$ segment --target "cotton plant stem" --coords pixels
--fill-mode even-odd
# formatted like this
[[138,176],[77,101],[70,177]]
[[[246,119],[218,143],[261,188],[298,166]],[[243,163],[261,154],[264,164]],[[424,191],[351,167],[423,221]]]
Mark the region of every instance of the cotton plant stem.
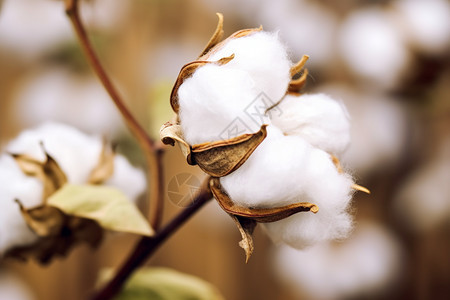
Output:
[[149,136],[125,105],[119,93],[106,73],[97,56],[91,44],[83,24],[80,18],[78,0],[65,0],[66,12],[71,21],[80,43],[83,51],[91,66],[112,99],[124,119],[126,124],[131,132],[135,137],[144,152],[149,171],[148,178],[148,184],[150,192],[150,199],[149,204],[150,208],[149,217],[150,223],[156,231],[161,223],[161,217],[163,208],[164,196],[163,190],[164,190],[162,161],[163,147],[161,143],[155,143]]
[[132,253],[115,275],[113,279],[102,288],[91,300],[108,300],[113,298],[122,288],[126,281],[136,268],[140,267],[158,248],[162,243],[174,233],[206,203],[213,197],[208,187],[209,177],[193,201],[191,206],[187,207],[152,237],[143,237],[137,245]]

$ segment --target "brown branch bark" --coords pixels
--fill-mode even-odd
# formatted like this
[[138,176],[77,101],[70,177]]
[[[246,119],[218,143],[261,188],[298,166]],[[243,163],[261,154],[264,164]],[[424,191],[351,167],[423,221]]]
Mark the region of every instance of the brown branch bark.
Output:
[[164,190],[162,161],[163,151],[163,147],[161,143],[155,143],[149,136],[125,105],[119,93],[108,76],[100,62],[91,44],[79,14],[79,9],[78,0],[66,0],[66,13],[70,19],[84,53],[91,66],[112,99],[124,119],[127,126],[138,142],[143,151],[144,151],[149,173],[147,177],[149,190],[149,204],[150,208],[149,217],[150,223],[156,231],[161,223],[161,218],[164,200]]
[[199,193],[192,202],[192,205],[186,208],[152,237],[143,237],[135,248],[133,252],[115,275],[113,279],[107,284],[95,295],[90,299],[95,300],[105,300],[112,299],[122,288],[124,284],[134,270],[143,264],[159,247],[167,239],[203,206],[208,200],[212,199],[212,195],[208,185],[209,185],[209,177],[203,185]]

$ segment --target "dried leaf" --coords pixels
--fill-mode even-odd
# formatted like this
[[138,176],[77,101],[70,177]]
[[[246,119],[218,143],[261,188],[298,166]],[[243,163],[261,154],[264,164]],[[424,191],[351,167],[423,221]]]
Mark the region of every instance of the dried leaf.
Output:
[[29,156],[20,154],[11,154],[11,155],[24,173],[29,176],[32,176],[36,177],[42,181],[44,186],[43,195],[44,201],[57,190],[61,187],[67,182],[67,178],[65,174],[60,167],[56,161],[43,149],[46,156],[46,162],[41,162]]
[[215,31],[211,37],[203,51],[201,52],[200,57],[207,53],[208,51],[221,41],[222,38],[224,33],[223,28],[223,15],[220,13],[216,13],[216,14],[218,17],[219,18],[217,26]]
[[214,197],[222,208],[225,211],[230,214],[251,219],[255,221],[263,223],[279,221],[299,212],[305,212],[309,211],[315,213],[317,213],[319,209],[317,205],[306,202],[302,202],[275,208],[252,208],[242,207],[235,204],[233,202],[228,195],[223,189],[220,184],[219,178],[212,178],[210,182],[210,187]]
[[94,248],[99,245],[103,235],[103,230],[95,221],[67,215],[57,208],[45,205],[25,210],[21,204],[21,211],[24,218],[30,229],[40,237],[36,242],[30,245],[22,246],[11,249],[4,256],[11,257],[22,260],[26,260],[32,256],[42,264],[49,263],[54,257],[61,256],[66,256],[69,250],[79,243],[87,243]]
[[76,216],[93,220],[99,223],[102,228],[115,231],[133,233],[148,236],[155,234],[153,230],[137,208],[121,191],[116,188],[107,186],[85,185],[75,185],[67,184],[48,199],[48,205],[56,207],[66,214]]
[[168,144],[174,146],[176,142],[179,146],[183,154],[186,158],[189,164],[191,164],[191,148],[184,140],[181,127],[180,125],[168,122],[161,126],[160,133],[160,137],[162,142],[167,145]]
[[21,213],[25,221],[30,229],[40,237],[56,236],[60,233],[62,228],[64,224],[65,218],[64,214],[57,208],[44,205],[40,206],[30,209],[26,209],[19,200],[16,199],[16,201],[19,205]]
[[267,125],[263,125],[258,132],[251,134],[245,134],[231,139],[194,145],[192,147],[191,160],[193,164],[198,164],[201,169],[208,174],[214,177],[221,177],[231,173],[241,166],[248,158],[258,146],[264,140],[267,135]]
[[97,164],[91,172],[87,183],[96,184],[101,184],[110,178],[114,172],[114,168],[115,150],[113,146],[109,145],[104,138],[102,149],[99,160]]
[[172,108],[177,114],[179,110],[178,95],[178,90],[181,85],[187,78],[191,77],[194,72],[200,67],[206,64],[210,64],[210,63],[214,64],[223,65],[231,61],[234,57],[234,53],[228,57],[224,57],[217,61],[212,61],[200,60],[194,61],[183,66],[178,76],[171,93],[170,100]]
[[[224,298],[213,285],[197,277],[166,268],[150,268],[146,267],[139,270],[132,275],[118,295],[113,298],[116,300],[171,300],[175,299],[184,300],[223,300]],[[100,282],[103,283],[110,281],[113,276],[112,270],[102,270],[101,275]]]
[[242,237],[242,239],[239,243],[239,246],[244,249],[246,256],[246,263],[247,263],[254,250],[254,245],[252,235],[255,228],[257,224],[257,222],[251,219],[240,217],[230,214],[231,217],[235,222],[237,226]]

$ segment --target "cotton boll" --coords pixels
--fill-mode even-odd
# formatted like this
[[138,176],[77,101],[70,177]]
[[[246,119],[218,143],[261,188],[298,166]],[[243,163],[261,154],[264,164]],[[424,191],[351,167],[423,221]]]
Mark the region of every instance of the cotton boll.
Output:
[[[328,154],[314,147],[298,136],[285,136],[276,127],[268,126],[268,135],[242,166],[232,173],[220,179],[221,184],[232,200],[239,205],[249,207],[276,207],[301,202],[310,202],[316,204],[319,208],[317,215],[310,212],[296,214],[288,218],[276,222],[265,224],[268,233],[275,242],[284,242],[297,248],[302,248],[313,244],[318,241],[344,237],[349,231],[351,227],[351,217],[346,213],[351,197],[351,186],[353,182],[348,175],[338,173]],[[245,184],[241,183],[245,177]]]
[[24,127],[35,126],[49,120],[69,124],[89,133],[96,133],[100,132],[109,136],[113,136],[123,129],[123,123],[119,113],[111,101],[110,98],[104,89],[95,78],[91,77],[86,78],[77,76],[61,68],[51,68],[30,75],[18,85],[13,101],[15,113]]
[[355,234],[347,240],[341,243],[324,243],[303,251],[287,247],[279,248],[275,253],[274,266],[279,278],[301,296],[316,299],[357,299],[366,297],[373,298],[389,292],[400,278],[403,266],[402,257],[402,250],[398,241],[387,229],[375,223],[364,222],[359,224]]
[[90,173],[98,163],[102,147],[102,140],[98,137],[88,136],[69,126],[57,123],[48,122],[34,129],[24,131],[14,140],[9,143],[6,148],[8,152],[12,153],[25,154],[41,161],[45,161],[45,155],[40,145],[43,141],[44,148],[58,163],[67,176],[70,183],[77,184],[87,183]]
[[447,142],[438,154],[434,155],[432,160],[428,162],[418,170],[411,175],[398,194],[394,203],[394,210],[398,218],[408,227],[414,231],[425,232],[433,229],[443,224],[450,219],[450,186],[448,183],[450,179],[450,159],[448,155],[450,148],[450,142]]
[[18,198],[25,207],[30,208],[41,204],[42,200],[43,184],[36,178],[25,175],[11,156],[3,153],[0,157],[0,248],[0,256],[8,249],[12,246],[18,246],[33,243],[38,237],[28,228],[21,214],[19,206],[14,200]]
[[132,166],[127,160],[126,158],[121,155],[116,155],[114,161],[114,171],[112,175],[105,183],[107,185],[113,186],[119,189],[132,200],[137,200],[140,195],[145,191],[146,187],[146,180],[145,175],[142,170]]
[[7,1],[3,4],[0,21],[0,45],[26,57],[32,57],[50,48],[63,41],[71,39],[75,36],[64,12],[64,3],[60,1],[34,0],[14,0],[12,1]]
[[253,88],[256,94],[264,93],[274,103],[278,102],[284,95],[286,91],[291,78],[290,75],[290,67],[291,63],[287,55],[286,49],[279,39],[278,33],[272,33],[261,31],[250,34],[244,37],[232,39],[216,52],[207,59],[211,61],[216,61],[224,57],[228,57],[233,54],[236,56],[222,68],[228,68],[237,69],[248,73],[254,82]]
[[426,53],[433,54],[448,52],[450,44],[450,5],[448,1],[444,0],[430,0],[426,1],[414,0],[393,1],[394,8],[393,12],[398,19],[400,26],[409,42],[418,49]]
[[268,117],[264,117],[263,120],[256,119],[249,113],[247,108],[257,99],[258,95],[254,90],[255,83],[248,73],[241,70],[210,64],[197,68],[196,72],[181,85],[178,91],[180,110],[180,121],[186,141],[191,145],[206,142],[228,139],[243,134],[257,132],[262,124],[268,122]]
[[29,300],[36,299],[32,294],[28,287],[17,277],[9,273],[4,272],[0,272],[0,300]]
[[306,94],[301,96],[297,96],[287,95],[277,107],[281,112],[279,115],[272,118],[272,123],[279,128],[287,135],[297,135],[306,140],[314,146],[334,155],[341,154],[348,146],[350,142],[350,126],[348,112],[343,104],[324,94]]
[[409,54],[408,50],[404,44],[400,33],[392,21],[387,13],[379,9],[367,9],[352,13],[344,22],[340,29],[339,40],[339,49],[342,56],[352,71],[373,83],[377,83],[382,87],[390,88],[396,85],[408,64],[409,58]]

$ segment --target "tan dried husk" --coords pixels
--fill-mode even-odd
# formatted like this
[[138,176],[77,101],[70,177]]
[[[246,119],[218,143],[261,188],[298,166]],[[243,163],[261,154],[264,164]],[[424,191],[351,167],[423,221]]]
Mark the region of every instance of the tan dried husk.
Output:
[[[203,171],[211,176],[210,188],[215,198],[223,210],[229,214],[235,222],[242,236],[242,241],[239,243],[246,253],[246,262],[250,257],[254,249],[252,234],[257,222],[274,222],[288,217],[296,213],[310,211],[316,213],[319,208],[314,204],[303,202],[276,208],[252,208],[236,206],[220,185],[219,178],[227,175],[238,169],[250,156],[264,140],[267,135],[267,125],[263,125],[259,131],[255,133],[242,135],[231,139],[217,141],[194,145],[189,145],[184,139],[178,116],[177,114],[173,119],[162,126],[160,132],[161,139],[164,144],[179,145],[188,163],[192,165],[198,165]],[[206,64],[214,64],[223,65],[234,59],[234,54],[214,62],[206,60],[218,51],[230,40],[247,36],[262,30],[262,27],[237,31],[224,41],[220,41],[223,35],[223,16],[218,14],[219,20],[216,30],[197,60],[183,66],[175,83],[170,98],[171,105],[175,113],[179,114],[178,89],[185,80],[193,75],[198,68]],[[300,78],[291,80],[287,93],[299,91],[304,85],[307,75],[306,69]],[[291,76],[294,76],[301,71],[308,57],[304,56],[301,61],[291,68]]]

